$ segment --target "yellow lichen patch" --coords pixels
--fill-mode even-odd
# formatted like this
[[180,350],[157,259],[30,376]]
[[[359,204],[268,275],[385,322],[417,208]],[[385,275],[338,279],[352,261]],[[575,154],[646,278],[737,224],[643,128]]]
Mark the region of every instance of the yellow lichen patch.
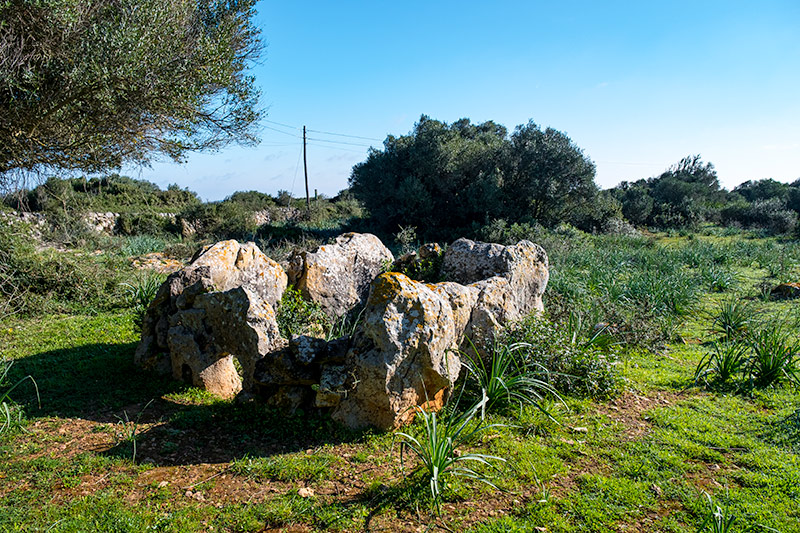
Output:
[[378,276],[373,283],[372,289],[369,300],[369,305],[379,305],[393,298],[394,296],[403,292],[403,285],[411,282],[411,280],[403,274],[395,272],[387,272]]

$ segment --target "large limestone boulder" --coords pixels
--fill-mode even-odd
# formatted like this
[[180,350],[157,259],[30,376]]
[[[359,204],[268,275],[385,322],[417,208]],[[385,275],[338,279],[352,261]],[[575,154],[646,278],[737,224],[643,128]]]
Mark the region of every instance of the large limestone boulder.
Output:
[[447,279],[462,284],[472,284],[495,277],[506,278],[517,314],[524,315],[534,311],[543,312],[542,296],[549,278],[549,267],[547,255],[542,247],[524,239],[515,245],[505,246],[498,244],[477,242],[462,238],[451,244],[446,250],[442,268]]
[[481,291],[478,287],[461,285],[453,282],[443,282],[426,286],[438,294],[450,304],[453,315],[456,337],[460,337],[465,334],[472,319],[473,310],[478,302]]
[[524,316],[520,311],[510,282],[505,277],[495,276],[468,286],[477,292],[477,297],[468,322],[464,331],[465,340],[462,345],[465,350],[477,350],[478,354],[485,355],[489,354],[496,335],[505,325]]
[[321,246],[314,252],[299,252],[290,259],[289,274],[292,282],[305,298],[319,304],[329,316],[342,316],[366,300],[371,283],[387,264],[391,264],[394,260],[393,255],[376,236],[369,234],[347,233],[336,238],[333,243]]
[[[252,243],[241,244],[233,240],[218,243],[204,250],[185,268],[170,275],[149,307],[143,322],[142,339],[135,353],[135,362],[141,367],[172,375],[225,397],[232,396],[242,389],[248,390],[251,386],[255,362],[266,354],[285,344],[278,331],[274,310],[287,285],[287,275],[279,265],[267,257]],[[243,372],[241,379],[235,368],[233,357],[239,359]]]
[[[242,286],[228,291],[204,293],[185,299],[185,304],[169,317],[170,326],[167,334],[172,376],[223,397],[232,397],[242,390],[251,390],[256,362],[285,343],[280,336],[272,307],[258,298],[254,293]],[[242,377],[238,373],[233,361],[236,356],[242,368]]]
[[361,327],[347,356],[346,367],[352,374],[352,388],[333,411],[332,417],[350,427],[374,426],[383,429],[398,427],[414,418],[414,407],[423,405],[435,409],[442,407],[448,392],[458,377],[461,365],[457,352],[459,337],[451,304],[441,293],[400,273],[390,272],[379,275],[372,285]]

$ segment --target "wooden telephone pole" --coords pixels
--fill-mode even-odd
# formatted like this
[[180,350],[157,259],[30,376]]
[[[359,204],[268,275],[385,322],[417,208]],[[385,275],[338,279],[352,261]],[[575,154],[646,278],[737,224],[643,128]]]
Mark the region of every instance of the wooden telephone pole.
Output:
[[307,210],[311,211],[310,210],[310,200],[308,178],[307,162],[306,153],[306,127],[304,124],[303,129],[303,156],[305,179],[306,201]]

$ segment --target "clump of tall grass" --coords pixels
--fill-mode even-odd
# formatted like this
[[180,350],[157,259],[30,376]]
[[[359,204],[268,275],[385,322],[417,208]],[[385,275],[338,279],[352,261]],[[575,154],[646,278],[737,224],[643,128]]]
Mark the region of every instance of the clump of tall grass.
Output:
[[789,382],[795,385],[800,385],[800,370],[798,366],[800,355],[800,341],[795,333],[789,331],[785,324],[776,321],[761,327],[749,336],[749,343],[752,353],[746,368],[750,384],[755,387],[760,388],[768,387],[783,382]]
[[150,304],[155,297],[164,280],[163,276],[155,274],[140,274],[131,281],[121,284],[125,291],[126,300],[129,306],[134,312],[136,325],[141,325],[147,310]]
[[710,267],[703,269],[701,276],[703,280],[707,285],[708,289],[712,292],[725,292],[734,289],[738,284],[738,278],[734,272],[729,268],[715,265],[711,265]]
[[755,316],[755,310],[748,303],[738,299],[731,298],[721,302],[718,307],[718,311],[712,322],[710,329],[711,333],[717,335],[727,342],[744,339],[749,331]]
[[395,436],[400,439],[401,463],[405,469],[405,454],[409,452],[416,456],[419,461],[417,469],[429,482],[431,496],[437,512],[441,513],[441,501],[448,487],[448,482],[452,475],[474,479],[497,489],[490,479],[477,471],[470,465],[494,467],[496,462],[505,462],[503,458],[489,455],[463,452],[461,447],[476,439],[478,435],[500,425],[496,424],[483,424],[477,420],[477,414],[485,410],[489,398],[485,397],[463,414],[454,413],[441,419],[435,412],[416,407],[417,418],[422,421],[422,430],[419,436],[399,431]]
[[721,336],[711,344],[711,349],[701,360],[695,370],[695,383],[703,382],[707,387],[713,384],[725,385],[740,376],[742,389],[765,388],[786,383],[800,387],[800,340],[796,334],[797,324],[792,322],[791,317],[773,318],[757,324],[745,304],[731,300],[722,303],[711,330]]
[[2,360],[0,363],[0,388],[8,387],[0,396],[0,414],[2,417],[2,422],[0,422],[0,435],[12,428],[15,424],[21,422],[22,417],[22,413],[10,399],[10,393],[27,381],[29,381],[33,384],[40,407],[41,403],[38,387],[35,380],[31,375],[27,375],[17,381],[13,384],[9,384],[8,375],[13,363],[11,360]]
[[474,382],[474,392],[481,398],[485,398],[484,407],[481,412],[481,419],[485,418],[485,410],[494,410],[506,412],[516,405],[521,408],[524,404],[533,404],[542,409],[541,400],[549,394],[560,399],[557,393],[548,382],[549,374],[548,370],[540,364],[531,362],[525,357],[522,350],[532,347],[526,343],[510,344],[495,343],[488,357],[483,358],[474,345],[471,345],[472,353],[462,351],[463,363],[468,371],[468,381]]
[[162,237],[145,234],[141,234],[121,238],[124,239],[120,251],[125,256],[140,256],[155,252],[160,252],[164,251],[167,245],[167,240]]
[[701,360],[696,367],[694,379],[696,385],[702,381],[707,386],[714,384],[724,386],[730,383],[744,368],[748,364],[747,346],[738,342],[719,342],[713,343],[711,349]]
[[724,507],[714,503],[712,497],[707,493],[703,491],[708,506],[703,521],[697,531],[705,533],[726,533],[733,531],[733,527],[736,521],[736,516],[728,505]]

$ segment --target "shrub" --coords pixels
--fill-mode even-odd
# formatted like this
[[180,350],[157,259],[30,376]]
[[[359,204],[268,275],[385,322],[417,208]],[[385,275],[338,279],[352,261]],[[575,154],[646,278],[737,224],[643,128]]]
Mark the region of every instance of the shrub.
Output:
[[613,235],[636,236],[640,234],[632,225],[622,218],[616,217],[611,217],[604,221],[601,228],[602,233]]
[[162,236],[169,233],[177,233],[177,228],[175,224],[171,222],[169,218],[153,213],[122,213],[117,219],[115,230],[119,234],[127,236],[149,235],[150,236]]
[[519,222],[535,219],[550,226],[567,219],[577,206],[588,207],[597,193],[594,165],[566,135],[551,128],[542,129],[532,122],[519,126],[510,136],[505,127],[491,121],[473,125],[467,118],[448,124],[422,116],[409,135],[387,137],[382,150],[371,150],[367,160],[354,166],[349,182],[352,194],[365,204],[376,224],[391,232],[401,225],[416,224],[424,239],[445,239],[462,236],[465,230],[494,218],[505,218]]
[[264,210],[275,206],[276,204],[275,199],[270,195],[257,191],[237,191],[225,199],[225,202],[238,204],[250,211],[255,211]]
[[299,291],[292,287],[288,287],[284,293],[278,307],[276,317],[281,335],[286,338],[291,338],[292,334],[299,335],[311,334],[323,337],[331,327],[330,319],[318,304],[304,299]]
[[780,198],[770,198],[755,201],[751,203],[742,200],[730,204],[722,210],[722,221],[726,224],[739,224],[746,227],[762,229],[772,234],[781,234],[793,232],[797,226],[797,213],[787,208],[785,200]]
[[178,221],[184,220],[197,228],[198,234],[209,236],[220,239],[254,240],[258,227],[252,212],[246,205],[235,202],[225,201],[214,203],[207,203],[190,206],[182,211],[178,216]]
[[60,251],[52,249],[36,250],[28,229],[23,225],[16,225],[0,233],[0,310],[4,309],[6,314],[18,313],[28,315],[68,311],[79,312],[92,312],[102,309],[109,309],[120,304],[120,284],[132,269],[127,261],[112,255],[90,255],[84,252]]
[[622,379],[617,367],[618,358],[615,345],[602,349],[592,343],[587,343],[569,335],[565,327],[558,327],[546,319],[535,315],[531,315],[512,325],[502,335],[500,341],[505,344],[521,344],[520,352],[527,364],[547,369],[549,373],[549,384],[559,392],[599,398],[609,397],[618,393],[622,385]]

